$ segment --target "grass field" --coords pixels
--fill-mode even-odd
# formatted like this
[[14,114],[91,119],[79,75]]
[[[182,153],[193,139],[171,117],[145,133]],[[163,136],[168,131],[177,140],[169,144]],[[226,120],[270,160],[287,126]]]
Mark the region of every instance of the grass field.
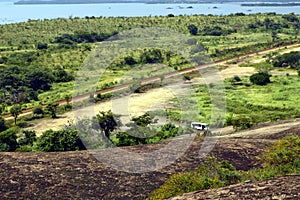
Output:
[[[300,89],[300,83],[298,75],[281,76],[275,75],[271,77],[271,83],[265,86],[252,85],[249,80],[249,77],[241,77],[242,81],[236,85],[232,84],[232,78],[225,79],[224,84],[226,96],[226,120],[222,123],[226,125],[226,121],[230,118],[238,118],[242,116],[249,116],[253,124],[264,122],[273,121],[281,119],[300,118],[300,110],[299,106],[300,101],[299,97]],[[212,100],[210,96],[210,91],[207,85],[199,84],[194,84],[196,97],[191,99],[198,103],[200,112],[199,115],[199,121],[207,123],[211,123],[212,107]],[[170,110],[170,117],[178,120],[181,112],[175,108]]]

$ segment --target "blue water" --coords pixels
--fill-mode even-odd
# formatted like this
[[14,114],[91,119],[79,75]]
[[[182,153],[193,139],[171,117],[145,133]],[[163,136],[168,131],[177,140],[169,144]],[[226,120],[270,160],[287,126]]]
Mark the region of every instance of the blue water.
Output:
[[[249,14],[249,13],[268,12],[275,12],[279,14],[284,14],[293,12],[299,14],[300,12],[300,6],[290,7],[242,7],[239,2],[235,2],[219,4],[145,4],[140,3],[120,4],[87,4],[55,5],[14,5],[12,0],[2,0],[0,3],[0,24],[14,23],[27,21],[29,19],[45,19],[62,18],[77,17],[94,16],[96,17],[101,16],[110,17],[123,16],[127,17],[138,16],[155,16],[172,14],[177,15],[207,14],[220,15],[226,15],[231,13],[242,12]],[[192,9],[187,9],[188,6],[192,6]],[[166,9],[171,8],[173,9]]]

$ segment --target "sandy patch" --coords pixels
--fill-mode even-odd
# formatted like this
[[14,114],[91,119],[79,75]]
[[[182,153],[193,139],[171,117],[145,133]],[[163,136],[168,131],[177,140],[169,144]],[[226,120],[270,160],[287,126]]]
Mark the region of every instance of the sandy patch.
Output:
[[106,111],[110,110],[114,113],[122,116],[121,119],[124,124],[129,122],[133,116],[138,116],[148,111],[153,110],[160,109],[164,109],[166,104],[175,96],[174,92],[170,89],[166,88],[158,88],[150,90],[146,93],[138,94],[131,94],[131,95],[115,99],[110,101],[92,105],[75,111],[65,113],[56,119],[44,119],[33,121],[31,127],[25,129],[35,130],[38,136],[45,131],[50,129],[55,130],[59,130],[66,127],[64,126],[71,122],[72,124],[75,120],[75,116],[80,117],[94,116],[100,111]]

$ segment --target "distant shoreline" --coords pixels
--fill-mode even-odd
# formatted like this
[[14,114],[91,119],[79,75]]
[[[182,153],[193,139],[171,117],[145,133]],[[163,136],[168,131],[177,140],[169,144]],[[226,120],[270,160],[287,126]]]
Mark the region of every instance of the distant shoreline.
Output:
[[[16,5],[35,5],[56,4],[97,4],[118,3],[134,3],[155,4],[207,4],[220,3],[241,2],[247,2],[247,0],[229,0],[225,1],[219,0],[211,0],[207,1],[203,0],[199,1],[200,0],[178,0],[180,1],[172,0],[44,0],[20,0],[16,2],[13,3]],[[253,6],[271,7],[292,6],[300,6],[300,2],[298,3],[295,2],[291,3],[286,3],[283,1],[272,2],[264,1],[260,1],[262,2],[254,3],[242,3],[241,6],[248,6],[255,7]]]
[[271,7],[276,7],[291,6],[300,6],[300,3],[244,3],[246,4],[241,4],[241,6],[249,6],[253,7],[256,6]]
[[35,5],[54,4],[95,4],[114,3],[135,3],[154,4],[194,4],[213,3],[217,3],[213,1],[212,1],[206,2],[208,1],[199,1],[195,0],[189,1],[183,1],[177,2],[173,0],[85,0],[49,0],[45,1],[35,0],[27,0],[29,1],[23,0],[21,0],[13,3],[16,5]]

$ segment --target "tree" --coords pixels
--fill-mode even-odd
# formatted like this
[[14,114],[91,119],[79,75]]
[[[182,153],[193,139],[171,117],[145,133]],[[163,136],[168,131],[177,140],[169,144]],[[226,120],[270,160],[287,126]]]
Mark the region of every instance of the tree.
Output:
[[145,64],[149,63],[147,64],[158,63],[162,63],[163,61],[163,55],[161,50],[159,49],[148,49],[146,50],[141,54],[139,60],[140,58],[140,62]]
[[72,99],[71,95],[65,95],[65,100],[67,104],[69,104],[71,99]]
[[0,114],[2,114],[5,109],[5,106],[2,104],[0,104]]
[[40,50],[47,49],[48,48],[48,44],[47,43],[43,43],[39,42],[37,45],[37,49]]
[[260,85],[265,85],[269,83],[270,83],[270,79],[271,75],[267,72],[260,72],[256,73],[250,76],[250,80],[253,84]]
[[58,131],[48,130],[42,134],[38,139],[37,144],[37,150],[42,151],[50,152],[59,151],[70,151],[81,150],[85,150],[85,147],[80,139],[78,132],[75,130],[60,130]]
[[270,25],[271,27],[272,22],[269,18],[265,18],[264,22],[266,29],[269,29]]
[[244,115],[238,115],[240,116],[233,117],[231,122],[233,126],[234,129],[237,130],[241,130],[249,128],[253,126],[254,124],[253,119],[251,117]]
[[36,115],[43,115],[44,114],[44,110],[43,110],[42,106],[39,105],[33,108],[33,114]]
[[290,66],[292,68],[298,68],[300,65],[300,52],[296,51],[292,51],[292,52],[287,53],[280,55],[279,55],[276,57],[275,58],[273,64],[274,67],[279,67]]
[[18,147],[17,138],[18,129],[14,128],[9,128],[11,129],[7,129],[7,130],[0,133],[0,151],[15,151],[17,148]]
[[0,117],[0,132],[2,132],[8,129],[8,127],[6,123],[4,118],[1,116]]
[[116,115],[115,117],[111,110],[107,111],[109,112],[99,111],[100,112],[96,116],[97,121],[101,129],[104,133],[106,138],[110,139],[110,133],[116,129],[118,127],[119,123],[119,120]]
[[16,126],[17,119],[19,115],[20,113],[21,115],[21,106],[18,104],[16,104],[11,107],[10,112],[14,118],[14,122]]
[[137,117],[133,117],[132,119],[133,123],[134,121],[136,125],[139,126],[145,127],[149,125],[151,122],[152,124],[153,116],[152,118],[148,112],[146,112],[146,113],[142,115]]
[[25,137],[19,140],[19,145],[32,145],[37,139],[35,131],[29,130],[24,130],[23,133]]
[[51,113],[52,118],[56,118],[57,117],[56,114],[57,108],[59,104],[56,102],[55,103],[51,103],[47,105],[46,109]]
[[276,31],[272,31],[271,35],[272,39],[272,42],[274,42],[278,39],[277,32]]
[[191,25],[187,25],[189,26],[187,27],[189,31],[190,34],[193,35],[197,35],[198,31],[198,27],[193,24],[189,24]]

